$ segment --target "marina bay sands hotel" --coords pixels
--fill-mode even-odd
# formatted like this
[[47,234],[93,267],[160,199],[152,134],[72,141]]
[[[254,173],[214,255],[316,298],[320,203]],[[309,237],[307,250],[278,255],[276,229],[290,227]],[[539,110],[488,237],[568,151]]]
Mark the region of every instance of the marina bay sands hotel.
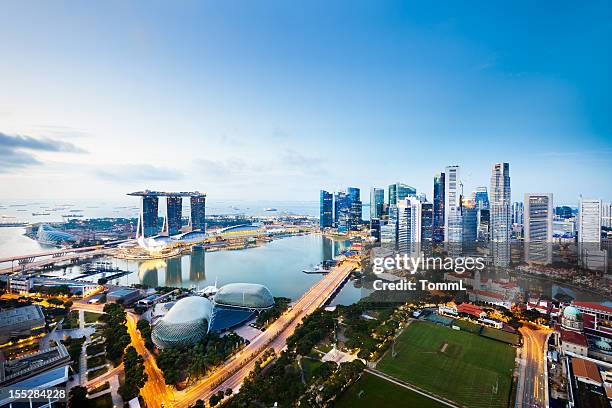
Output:
[[[190,200],[190,225],[192,231],[200,231],[205,232],[205,208],[206,194],[197,191],[193,192],[162,192],[145,190],[136,192],[128,193],[129,196],[137,196],[141,197],[141,202],[139,214],[136,238],[146,238],[158,235],[172,236],[181,233],[182,221],[182,199],[188,197]],[[163,225],[160,234],[158,222],[158,211],[159,197],[164,197],[166,201],[166,208],[163,217]]]

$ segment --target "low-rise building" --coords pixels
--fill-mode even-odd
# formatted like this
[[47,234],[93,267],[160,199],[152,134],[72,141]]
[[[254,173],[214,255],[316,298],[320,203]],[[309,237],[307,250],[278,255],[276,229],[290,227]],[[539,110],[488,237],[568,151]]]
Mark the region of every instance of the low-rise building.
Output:
[[120,288],[108,293],[107,296],[107,301],[112,302],[126,304],[130,304],[135,302],[141,298],[142,294],[141,290],[133,288]]
[[591,361],[586,360],[579,358],[573,357],[571,360],[572,364],[572,368],[574,375],[578,381],[597,386],[602,386],[602,379],[598,368],[596,364]]
[[470,315],[479,319],[487,316],[485,312],[478,306],[471,304],[467,303],[463,303],[457,306],[457,313],[461,314],[461,313]]
[[560,330],[561,348],[564,353],[569,352],[578,355],[587,357],[588,353],[588,343],[585,335],[581,333],[569,330],[561,329]]
[[4,343],[12,337],[33,335],[42,332],[45,328],[45,317],[40,306],[36,305],[29,305],[0,312],[0,344]]

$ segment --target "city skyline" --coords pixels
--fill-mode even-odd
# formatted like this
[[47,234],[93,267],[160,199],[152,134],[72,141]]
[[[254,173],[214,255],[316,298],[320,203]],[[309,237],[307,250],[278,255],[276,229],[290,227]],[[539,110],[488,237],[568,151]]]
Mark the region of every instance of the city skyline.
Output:
[[[220,199],[313,200],[322,184],[335,192],[353,184],[365,191],[399,180],[432,197],[432,177],[447,165],[460,164],[466,192],[487,184],[490,163],[511,162],[514,202],[530,191],[551,191],[557,202],[578,205],[579,194],[612,202],[609,173],[612,163],[612,143],[609,107],[605,98],[612,84],[607,74],[611,69],[608,16],[611,6],[605,2],[536,9],[525,15],[521,6],[504,7],[504,19],[492,4],[469,11],[443,4],[434,11],[415,3],[362,4],[348,9],[342,3],[298,5],[213,5],[186,3],[179,6],[144,6],[138,2],[127,5],[2,4],[4,39],[0,52],[7,64],[0,66],[0,83],[4,97],[0,105],[0,178],[4,199],[69,199],[84,195],[93,198],[113,196],[148,186],[161,190],[190,185]],[[330,152],[380,152],[349,161]],[[585,43],[590,50],[585,64]]]

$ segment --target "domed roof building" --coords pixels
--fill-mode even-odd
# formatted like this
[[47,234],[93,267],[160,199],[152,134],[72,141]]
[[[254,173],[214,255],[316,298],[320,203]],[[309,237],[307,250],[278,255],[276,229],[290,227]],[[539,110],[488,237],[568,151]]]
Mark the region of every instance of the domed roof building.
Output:
[[180,299],[174,305],[154,326],[152,332],[152,340],[155,345],[160,348],[164,348],[174,346],[187,346],[196,344],[199,341],[207,334],[211,320],[212,314],[212,304],[208,299],[197,296],[191,296]]
[[219,305],[249,309],[266,309],[274,306],[274,299],[268,288],[260,284],[246,283],[231,283],[223,286],[219,289],[214,298],[215,305]]
[[214,306],[212,320],[210,327],[210,331],[221,332],[233,327],[240,325],[252,318],[259,312],[273,306],[275,302],[273,297],[268,288],[259,284],[245,283],[233,283],[221,287],[217,292],[213,299]]
[[583,331],[583,321],[582,316],[580,310],[573,306],[566,306],[563,311],[561,319],[561,324],[565,329],[579,331]]
[[602,339],[600,339],[595,343],[595,347],[598,349],[608,353],[612,353],[612,345],[608,342]]

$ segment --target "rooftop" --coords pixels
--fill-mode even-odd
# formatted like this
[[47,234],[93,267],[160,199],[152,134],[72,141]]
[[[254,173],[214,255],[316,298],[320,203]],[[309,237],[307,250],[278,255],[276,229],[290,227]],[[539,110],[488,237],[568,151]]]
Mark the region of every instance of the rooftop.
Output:
[[578,308],[582,308],[587,309],[596,310],[601,312],[606,313],[612,314],[612,307],[610,307],[603,305],[599,303],[589,302],[578,301],[574,301],[573,300],[572,305]]
[[574,357],[572,357],[572,365],[573,371],[575,376],[587,379],[600,384],[602,383],[602,379],[599,370],[596,365],[596,364],[590,361]]
[[584,347],[588,347],[586,336],[583,334],[572,331],[560,329],[561,337],[562,342],[566,342],[579,345]]
[[0,312],[0,330],[26,322],[31,322],[35,323],[45,319],[41,307],[37,305],[29,305]]

